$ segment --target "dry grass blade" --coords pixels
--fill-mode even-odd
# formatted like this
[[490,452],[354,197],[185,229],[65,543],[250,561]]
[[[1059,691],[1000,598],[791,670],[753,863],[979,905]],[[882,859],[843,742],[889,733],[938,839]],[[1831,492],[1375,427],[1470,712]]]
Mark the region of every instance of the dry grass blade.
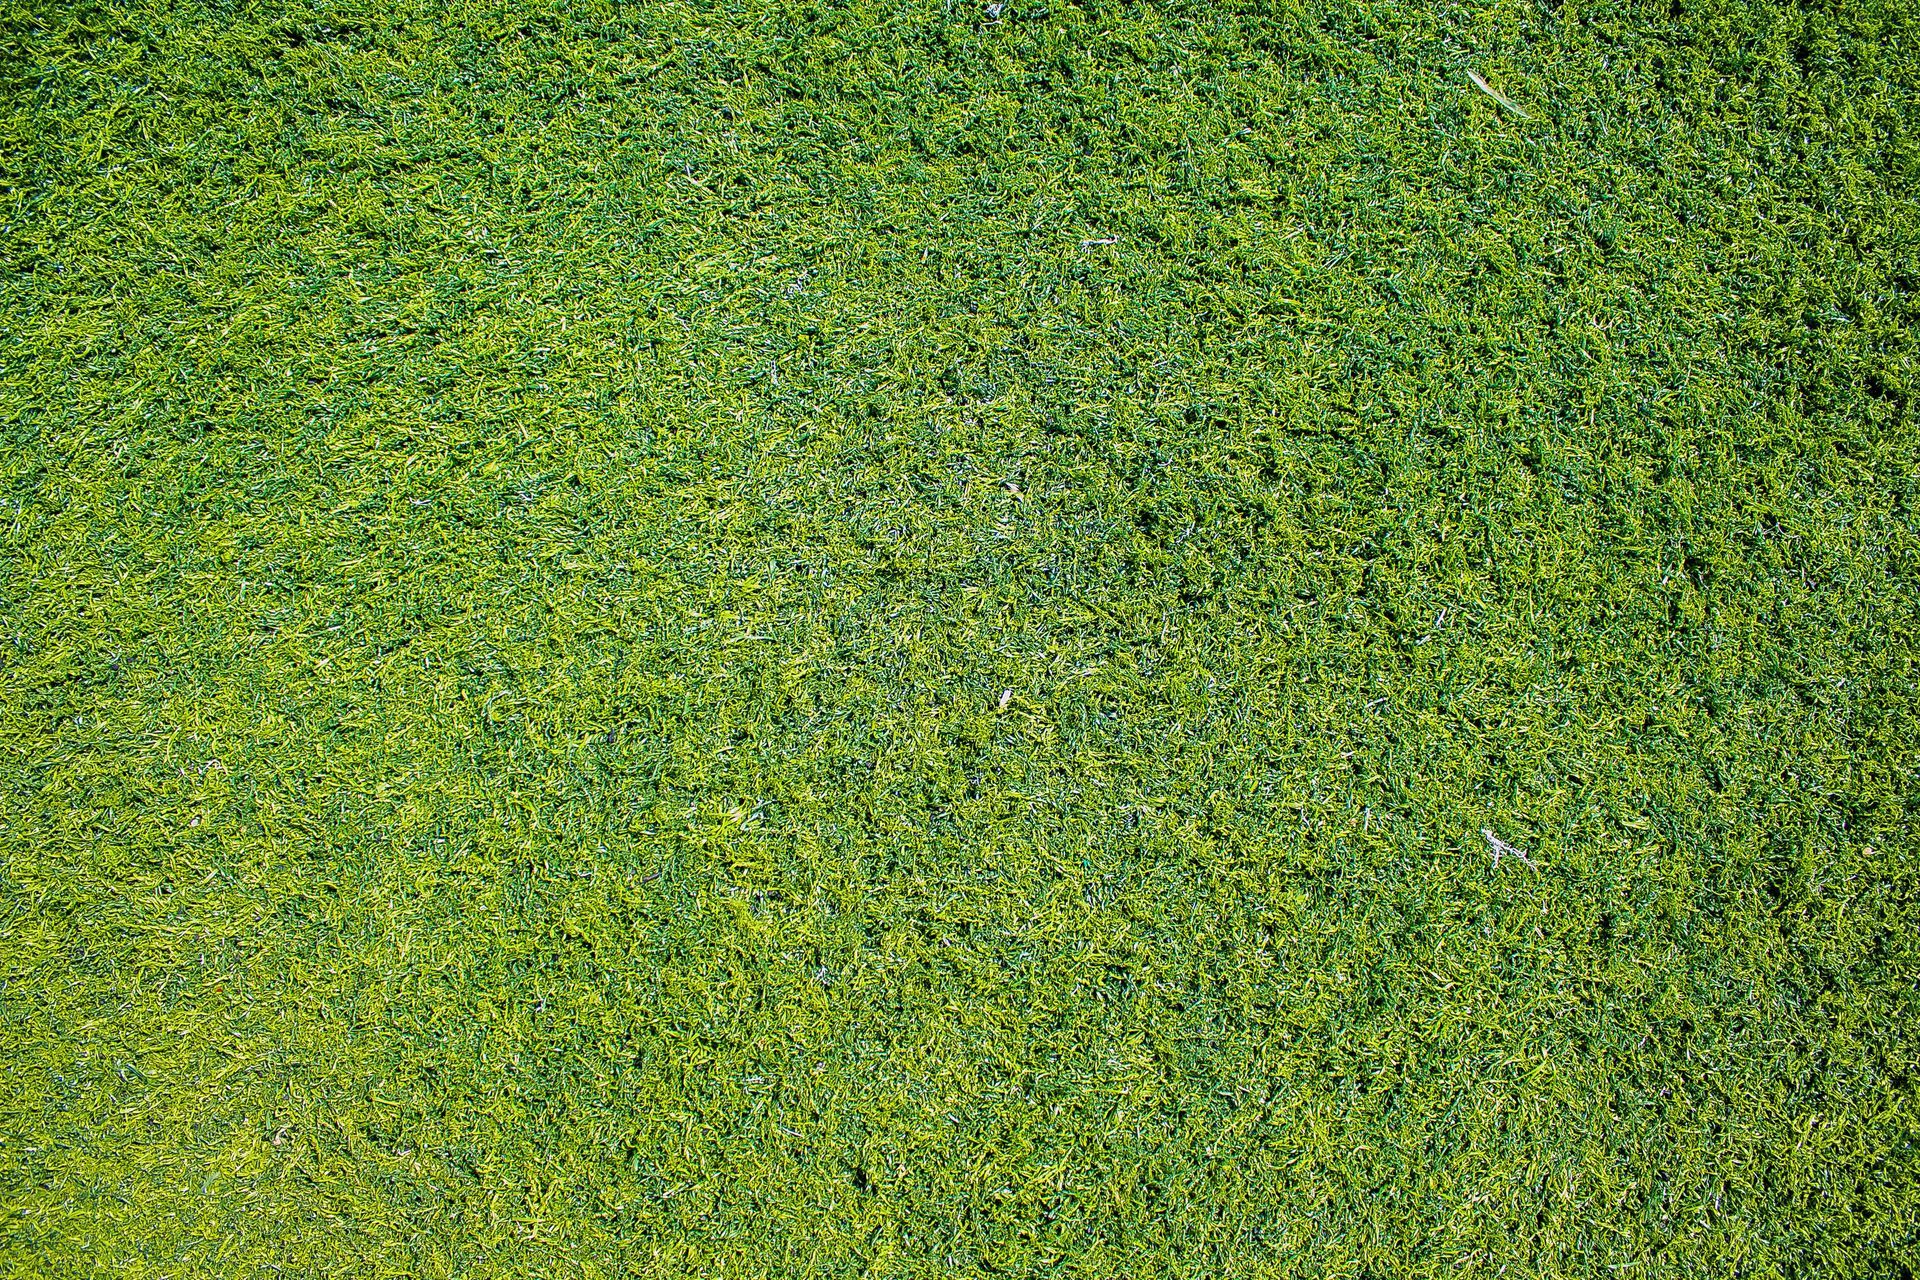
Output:
[[1502,93],[1493,87],[1478,73],[1470,69],[1465,73],[1474,85],[1503,108],[1524,119],[1531,119],[1530,115]]

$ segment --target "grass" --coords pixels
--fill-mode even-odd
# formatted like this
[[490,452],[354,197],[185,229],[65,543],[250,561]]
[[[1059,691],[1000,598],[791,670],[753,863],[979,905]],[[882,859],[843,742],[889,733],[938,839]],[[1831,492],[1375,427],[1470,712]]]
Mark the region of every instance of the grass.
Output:
[[826,2],[167,4],[0,0],[0,1268],[17,1276],[1911,1276],[1920,1250],[1920,665],[1920,9],[1904,0],[1395,3]]

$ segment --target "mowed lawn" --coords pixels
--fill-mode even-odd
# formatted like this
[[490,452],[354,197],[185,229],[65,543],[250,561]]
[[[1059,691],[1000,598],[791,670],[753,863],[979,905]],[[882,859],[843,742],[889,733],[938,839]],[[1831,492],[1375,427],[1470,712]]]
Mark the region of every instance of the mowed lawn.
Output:
[[1216,0],[795,0],[239,3],[0,0],[0,1275],[152,1277],[1854,1277],[1911,1280],[1920,1252],[1920,6],[1905,0]]

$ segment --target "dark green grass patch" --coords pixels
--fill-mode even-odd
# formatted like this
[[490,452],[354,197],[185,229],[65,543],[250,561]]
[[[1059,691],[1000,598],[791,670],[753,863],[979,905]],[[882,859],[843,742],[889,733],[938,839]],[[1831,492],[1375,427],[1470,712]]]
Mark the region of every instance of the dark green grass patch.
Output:
[[1920,552],[1920,9],[1908,3],[923,3],[154,5],[0,1],[0,1264],[17,1276],[1910,1276],[1920,1241],[1920,854],[1915,843]]

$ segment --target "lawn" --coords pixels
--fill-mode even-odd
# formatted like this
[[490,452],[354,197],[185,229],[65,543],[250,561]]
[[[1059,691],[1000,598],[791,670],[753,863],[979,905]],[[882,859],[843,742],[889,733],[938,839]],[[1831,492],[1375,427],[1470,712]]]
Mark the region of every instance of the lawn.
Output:
[[1912,1280],[1920,1242],[1920,11],[1911,0],[901,1],[167,3],[0,0],[0,1275],[28,1277],[1863,1277]]

